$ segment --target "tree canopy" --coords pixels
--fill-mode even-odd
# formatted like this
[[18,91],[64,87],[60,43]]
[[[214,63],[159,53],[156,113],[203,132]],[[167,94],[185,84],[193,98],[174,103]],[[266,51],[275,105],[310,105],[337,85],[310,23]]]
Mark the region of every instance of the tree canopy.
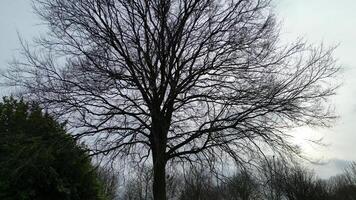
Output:
[[63,124],[60,124],[48,114],[43,112],[36,104],[25,103],[24,101],[11,98],[4,98],[0,105],[0,195],[0,199],[9,200],[17,199],[22,200],[38,199],[46,200],[50,199],[57,200],[79,200],[86,199],[91,200],[105,199],[102,190],[102,185],[97,177],[96,170],[87,154],[83,148],[77,145],[74,139],[70,135],[66,134]]

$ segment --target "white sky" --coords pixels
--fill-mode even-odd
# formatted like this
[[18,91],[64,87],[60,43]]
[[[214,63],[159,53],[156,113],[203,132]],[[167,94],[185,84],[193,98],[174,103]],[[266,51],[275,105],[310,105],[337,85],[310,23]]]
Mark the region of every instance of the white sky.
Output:
[[[329,145],[326,147],[319,147],[307,145],[303,145],[307,154],[319,159],[327,160],[331,160],[331,164],[321,167],[315,167],[316,171],[323,177],[329,176],[341,171],[346,162],[350,160],[356,160],[356,126],[356,36],[356,1],[352,0],[275,0],[276,13],[283,26],[282,33],[282,37],[292,41],[298,37],[304,37],[309,42],[313,44],[319,44],[322,42],[327,45],[331,45],[340,44],[335,53],[335,57],[339,60],[339,64],[344,67],[344,72],[342,76],[343,84],[334,99],[336,110],[340,117],[334,128],[327,130],[318,130],[302,129],[296,130],[297,135],[303,135],[298,137],[298,141],[304,144],[302,138],[307,135],[324,137],[324,142]],[[37,17],[33,14],[30,2],[30,0],[0,0],[0,69],[4,70],[7,66],[7,62],[14,56],[16,56],[16,51],[20,46],[18,40],[17,31],[24,39],[29,40],[40,33],[40,30],[43,30]]]
[[356,148],[356,72],[356,1],[352,0],[279,0],[277,3],[277,13],[279,18],[283,24],[283,37],[294,38],[301,36],[305,38],[309,43],[318,44],[322,42],[327,45],[339,45],[335,52],[335,57],[343,67],[344,71],[341,77],[343,83],[334,99],[333,99],[337,113],[340,117],[334,127],[328,130],[313,130],[303,129],[298,131],[303,134],[320,135],[324,136],[324,143],[329,144],[327,147],[313,147],[315,148],[306,147],[307,151],[315,157],[326,160],[330,159],[333,162],[323,167],[315,167],[321,176],[331,175],[341,171],[346,162],[350,160],[356,160],[356,155],[354,152]]

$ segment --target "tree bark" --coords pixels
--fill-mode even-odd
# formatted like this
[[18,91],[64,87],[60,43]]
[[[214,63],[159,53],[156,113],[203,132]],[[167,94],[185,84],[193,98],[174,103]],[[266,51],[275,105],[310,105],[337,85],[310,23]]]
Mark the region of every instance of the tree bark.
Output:
[[156,156],[154,153],[153,158],[153,194],[154,200],[166,200],[166,173],[165,169],[166,163],[164,156],[164,153],[163,155],[160,153],[156,152]]
[[161,118],[162,114],[157,114],[152,117],[153,120],[151,137],[153,136],[151,143],[153,164],[153,194],[154,200],[166,200],[166,169],[165,169],[167,161],[166,153],[167,137],[168,127],[166,122],[166,118]]

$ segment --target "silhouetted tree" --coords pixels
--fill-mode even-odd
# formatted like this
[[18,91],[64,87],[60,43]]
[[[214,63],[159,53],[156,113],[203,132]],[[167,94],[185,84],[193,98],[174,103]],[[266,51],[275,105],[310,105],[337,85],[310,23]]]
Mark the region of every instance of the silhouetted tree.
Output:
[[350,200],[355,199],[356,195],[356,163],[354,162],[353,162],[346,168],[344,173],[334,177],[329,178],[329,192],[331,195],[333,200]]
[[220,191],[222,198],[220,199],[229,200],[257,200],[262,198],[260,190],[260,184],[257,179],[252,176],[249,172],[243,171],[238,173],[237,173],[231,177],[226,177],[224,182],[221,187]]
[[327,191],[327,189],[321,180],[318,180],[313,173],[307,170],[300,167],[293,167],[290,172],[284,175],[286,180],[280,184],[281,188],[284,193],[285,197],[289,200],[329,200],[329,194]]
[[44,200],[52,199],[55,200],[80,200],[84,199],[93,200],[110,200],[105,197],[102,183],[98,177],[95,169],[92,165],[85,150],[77,145],[73,138],[66,134],[62,124],[58,124],[49,114],[44,114],[38,106],[9,98],[5,98],[0,104],[0,192],[0,199],[7,200],[12,200],[16,199],[29,200],[33,199]]
[[267,160],[263,160],[261,164],[260,165],[261,167],[258,175],[262,186],[263,187],[261,191],[263,195],[264,198],[270,200],[281,200],[283,197],[283,191],[282,186],[284,186],[284,178],[282,174],[285,169],[289,169],[289,167],[287,167],[287,162],[282,161],[282,160],[277,159],[276,160],[274,156],[273,159],[268,158]]
[[149,200],[153,199],[152,184],[152,170],[146,166],[144,166],[136,172],[131,178],[125,186],[123,195],[122,199],[133,200]]
[[126,157],[142,163],[150,157],[153,168],[153,194],[155,200],[166,200],[166,163],[179,161],[183,163],[211,162],[219,158],[222,152],[228,155],[239,164],[244,163],[249,154],[260,155],[262,150],[296,153],[295,147],[289,143],[289,135],[284,133],[290,128],[307,125],[326,126],[333,117],[325,103],[327,97],[334,94],[333,77],[338,70],[332,57],[332,49],[312,48],[300,40],[286,46],[279,43],[278,27],[270,7],[270,0],[130,0],[35,0],[35,9],[49,27],[49,33],[38,41],[38,47],[32,50],[24,44],[24,59],[15,63],[7,75],[10,84],[24,87],[24,94],[31,94],[51,111],[69,119],[69,125],[79,128],[76,137],[87,138],[94,154],[109,154],[113,157]]
[[270,160],[263,165],[262,174],[262,179],[264,187],[262,192],[264,193],[265,199],[272,200],[326,200],[330,199],[330,195],[328,191],[328,187],[326,182],[321,180],[311,171],[295,163],[286,162],[285,160],[274,159]]
[[[122,190],[122,194],[119,199],[126,200],[146,200],[153,199],[152,183],[153,179],[152,167],[144,165],[131,172],[127,182],[123,184],[124,186]],[[185,184],[182,172],[171,169],[167,173],[166,181],[167,199],[173,200],[177,200],[185,186]]]
[[192,168],[187,172],[189,173],[184,174],[184,180],[182,189],[180,195],[178,199],[181,200],[188,200],[193,199],[206,200],[221,199],[222,195],[221,195],[218,187],[219,187],[218,183],[215,181],[214,183],[214,174],[210,173],[207,169],[197,168]]
[[118,180],[119,176],[118,173],[116,173],[114,169],[106,167],[99,166],[96,171],[100,182],[102,185],[103,194],[105,195],[105,199],[108,200],[116,200],[118,199],[119,179]]

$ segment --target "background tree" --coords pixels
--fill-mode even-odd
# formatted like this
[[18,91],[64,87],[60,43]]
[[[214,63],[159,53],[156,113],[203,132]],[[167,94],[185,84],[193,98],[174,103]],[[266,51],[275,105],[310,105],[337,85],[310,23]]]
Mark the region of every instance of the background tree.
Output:
[[133,174],[125,185],[125,188],[124,188],[122,200],[126,199],[129,200],[149,200],[153,199],[152,184],[152,169],[146,166],[142,166],[142,168],[135,171],[137,172]]
[[307,170],[300,167],[294,167],[288,172],[284,175],[284,181],[280,183],[280,187],[283,192],[285,197],[289,200],[329,200],[329,194],[325,186],[321,180],[317,180],[314,174]]
[[343,200],[350,200],[355,198],[356,194],[356,163],[352,162],[345,170],[344,173],[330,178],[328,183],[329,185],[329,192],[332,196],[332,199]]
[[101,184],[102,184],[102,190],[104,194],[106,200],[117,200],[119,195],[118,193],[119,189],[119,175],[116,171],[116,170],[111,168],[100,166],[98,166],[96,170],[97,171],[97,175]]
[[286,162],[283,160],[276,159],[278,160],[273,159],[268,161],[269,162],[264,161],[263,169],[261,170],[260,177],[261,184],[264,186],[261,190],[261,193],[264,193],[264,199],[273,200],[280,200],[284,199],[289,200],[327,200],[331,198],[328,188],[328,184],[324,181],[320,179],[311,171],[295,163]]
[[333,78],[338,69],[332,57],[332,49],[313,48],[301,41],[286,45],[281,45],[274,15],[270,7],[270,0],[129,0],[35,0],[35,9],[49,27],[49,33],[38,41],[37,48],[31,50],[24,44],[24,59],[17,60],[7,75],[10,84],[24,87],[24,94],[31,94],[52,112],[69,119],[69,125],[78,128],[77,137],[86,138],[94,154],[110,154],[112,158],[125,157],[141,163],[150,158],[153,166],[153,194],[155,200],[166,200],[166,163],[203,163],[215,161],[224,153],[241,165],[252,155],[256,156],[271,151],[298,153],[296,148],[289,143],[290,135],[286,134],[290,128],[307,125],[316,126],[327,126],[333,117],[324,101],[335,91]]
[[[121,194],[119,199],[126,200],[149,200],[153,199],[153,193],[152,186],[153,176],[152,167],[144,165],[131,172],[127,182],[123,184],[123,189],[121,190]],[[166,185],[167,195],[167,199],[173,200],[177,200],[179,198],[186,183],[189,184],[189,181],[185,183],[183,175],[181,172],[173,171],[167,171]]]
[[243,171],[238,173],[237,173],[231,177],[227,177],[226,180],[227,180],[220,191],[223,198],[221,199],[228,200],[255,200],[262,199],[261,190],[261,185],[258,181],[250,172]]
[[204,200],[222,199],[222,196],[219,190],[219,186],[217,182],[216,181],[214,174],[204,168],[192,168],[184,175],[183,188],[182,186],[181,192],[178,199],[181,200],[199,199]]
[[20,199],[27,200],[34,199],[45,200],[50,199],[59,200],[68,199],[79,200],[83,199],[94,200],[103,199],[108,200],[105,195],[102,189],[102,185],[97,176],[96,171],[83,148],[79,147],[76,143],[65,131],[62,124],[57,123],[54,119],[47,114],[43,114],[41,110],[38,106],[9,98],[5,98],[0,105],[0,174],[0,198],[6,200]]

